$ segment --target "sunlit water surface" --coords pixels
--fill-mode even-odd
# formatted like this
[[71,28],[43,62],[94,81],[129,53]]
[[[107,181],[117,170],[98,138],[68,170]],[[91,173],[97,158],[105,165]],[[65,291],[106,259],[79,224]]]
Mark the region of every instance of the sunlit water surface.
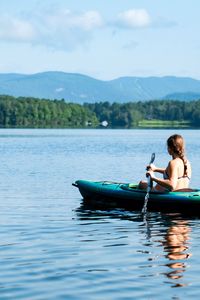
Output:
[[[0,283],[0,299],[105,299],[199,299],[200,295],[199,285],[200,275],[200,219],[196,217],[189,217],[177,214],[165,214],[148,212],[145,219],[141,212],[127,211],[120,208],[111,210],[96,210],[86,207],[77,189],[71,185],[76,179],[107,180],[123,182],[137,182],[145,177],[145,166],[149,161],[152,152],[156,153],[156,165],[166,166],[169,158],[165,143],[167,137],[176,132],[172,130],[5,130],[1,129],[0,134],[0,253],[1,262]],[[187,143],[187,155],[193,166],[192,186],[200,188],[199,168],[200,134],[198,130],[177,131],[183,135]]]

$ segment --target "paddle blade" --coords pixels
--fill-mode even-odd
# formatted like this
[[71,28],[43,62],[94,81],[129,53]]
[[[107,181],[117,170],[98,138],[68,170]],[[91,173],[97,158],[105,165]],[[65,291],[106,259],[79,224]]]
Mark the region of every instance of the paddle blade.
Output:
[[155,153],[152,153],[151,158],[149,165],[153,163],[155,159]]

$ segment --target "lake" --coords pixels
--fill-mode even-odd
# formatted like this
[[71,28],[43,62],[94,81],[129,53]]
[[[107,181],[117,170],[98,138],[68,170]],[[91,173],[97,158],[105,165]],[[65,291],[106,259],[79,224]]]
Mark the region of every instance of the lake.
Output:
[[86,208],[78,191],[72,184],[76,179],[109,180],[123,182],[137,182],[145,177],[145,167],[149,162],[152,152],[156,153],[155,165],[166,166],[169,159],[166,149],[166,140],[171,134],[178,133],[182,134],[186,141],[187,156],[193,167],[191,187],[200,187],[199,171],[200,130],[106,130],[29,129],[25,130],[15,129],[0,129],[0,197],[1,201],[0,238],[1,271],[0,276],[0,299],[49,299],[107,299],[200,299],[199,283],[200,263],[199,253],[200,243],[200,219],[196,217],[189,217],[178,214],[168,214],[149,212],[145,219],[139,211],[126,211],[120,208],[106,211]]

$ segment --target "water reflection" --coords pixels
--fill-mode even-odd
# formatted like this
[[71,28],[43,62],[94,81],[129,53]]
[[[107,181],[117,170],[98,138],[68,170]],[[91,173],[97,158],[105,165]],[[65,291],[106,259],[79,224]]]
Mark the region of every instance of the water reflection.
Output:
[[[163,273],[166,277],[173,280],[172,287],[183,287],[189,284],[183,282],[184,273],[187,269],[188,265],[187,261],[192,255],[189,249],[191,245],[190,246],[190,242],[191,228],[189,222],[183,215],[179,214],[160,214],[160,219],[157,219],[158,225],[160,228],[157,232],[157,227],[153,228],[152,217],[151,213],[147,212],[147,213],[143,215],[143,225],[145,229],[143,232],[148,242],[152,242],[148,245],[154,247],[157,241],[160,241],[159,246],[163,247],[165,255],[163,256],[167,259],[167,263],[163,266],[166,266],[169,270]],[[153,261],[157,260],[163,255],[161,254],[156,257],[151,257],[147,260]],[[155,239],[155,230],[158,238],[163,236],[163,239],[159,240]]]
[[[94,207],[83,204],[77,211],[78,219],[84,221],[100,220],[109,221],[109,219],[119,219],[123,221],[129,221],[136,222],[137,226],[128,225],[126,222],[127,230],[127,234],[129,234],[129,248],[143,255],[143,259],[149,264],[144,263],[143,267],[153,267],[151,273],[144,275],[150,277],[155,276],[159,273],[170,279],[170,282],[166,282],[173,287],[183,287],[188,285],[186,272],[188,267],[188,260],[192,254],[190,250],[191,246],[190,238],[191,234],[191,224],[192,217],[188,218],[180,214],[164,214],[156,212],[148,212],[145,215],[140,212],[133,212],[120,209],[95,210]],[[141,240],[138,241],[134,240],[134,244],[130,242],[138,232]],[[155,267],[159,269],[158,273],[154,274],[153,271]],[[112,232],[110,232],[110,237],[112,236]],[[166,268],[163,273],[163,267]],[[149,258],[145,258],[147,254]],[[99,226],[98,230],[101,230]],[[116,233],[116,227],[115,229],[115,235]],[[132,263],[135,263],[133,259]]]
[[[175,280],[180,279],[183,277],[183,273],[185,272],[187,267],[186,260],[191,257],[192,254],[189,251],[189,241],[190,237],[191,229],[189,226],[189,222],[186,220],[174,220],[172,225],[168,228],[165,238],[163,242],[164,250],[167,253],[165,257],[172,262],[166,264],[172,271],[166,273],[167,277]],[[178,284],[178,286],[183,286],[186,284]]]

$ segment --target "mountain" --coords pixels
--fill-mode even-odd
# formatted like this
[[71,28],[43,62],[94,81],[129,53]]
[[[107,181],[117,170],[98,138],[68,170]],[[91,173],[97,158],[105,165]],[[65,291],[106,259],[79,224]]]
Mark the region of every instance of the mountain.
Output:
[[166,95],[163,99],[164,100],[176,100],[187,101],[200,100],[200,93],[186,92],[184,93],[175,93]]
[[32,97],[52,99],[64,99],[68,102],[73,102],[82,103],[86,102],[90,103],[102,101],[116,102],[141,101],[160,99],[169,99],[182,100],[199,99],[200,91],[200,81],[195,79],[190,78],[166,76],[167,77],[148,77],[144,78],[140,77],[124,77],[113,80],[107,81],[98,80],[88,76],[80,74],[59,72],[44,72],[29,75],[19,74],[0,74],[0,94],[11,95],[17,97],[21,96],[28,97]]

